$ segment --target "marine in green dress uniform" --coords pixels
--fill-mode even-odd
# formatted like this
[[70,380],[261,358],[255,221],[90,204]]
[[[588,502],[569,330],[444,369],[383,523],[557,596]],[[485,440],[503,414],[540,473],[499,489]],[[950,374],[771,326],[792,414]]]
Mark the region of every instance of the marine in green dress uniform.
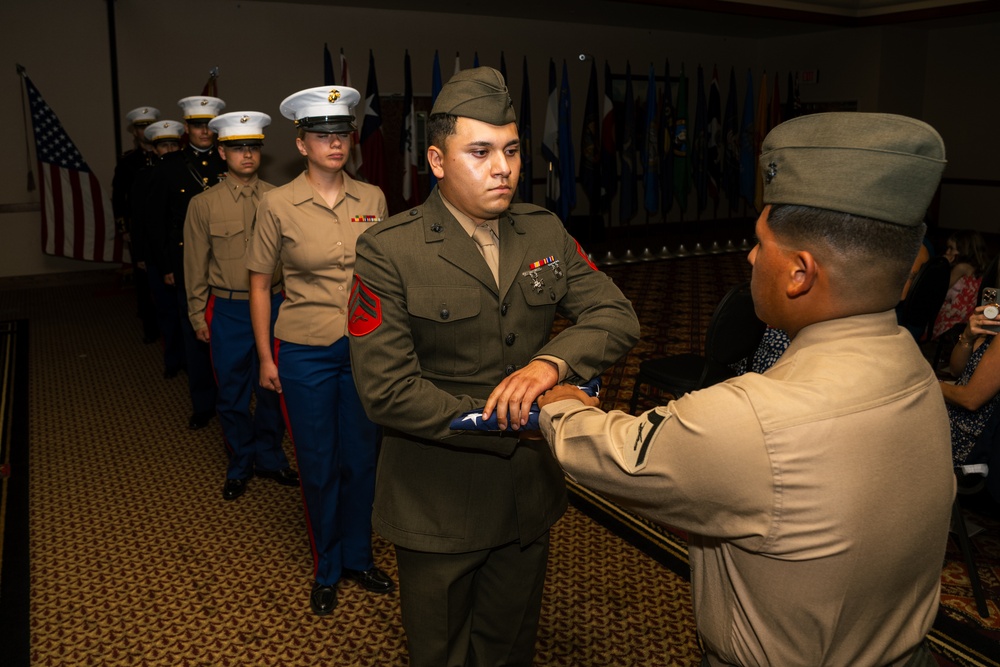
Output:
[[[517,430],[492,433],[449,430],[450,421],[465,411],[487,407],[496,413],[502,427],[524,425],[533,398],[563,379],[595,377],[625,354],[638,339],[639,325],[630,303],[608,277],[597,270],[553,213],[528,204],[511,205],[520,170],[520,149],[512,104],[501,74],[488,67],[459,72],[442,90],[431,114],[428,160],[439,184],[424,204],[372,227],[359,238],[349,324],[355,380],[368,416],[385,427],[376,485],[373,526],[397,547],[403,620],[412,665],[531,664],[547,559],[549,529],[567,506],[563,477],[544,441],[521,438]],[[549,340],[556,313],[575,323]]]

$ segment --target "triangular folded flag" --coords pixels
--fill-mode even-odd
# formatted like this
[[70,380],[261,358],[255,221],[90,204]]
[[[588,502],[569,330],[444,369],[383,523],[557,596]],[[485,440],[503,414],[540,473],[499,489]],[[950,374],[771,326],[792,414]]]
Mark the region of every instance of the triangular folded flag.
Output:
[[[500,431],[497,421],[497,416],[495,410],[487,421],[482,418],[482,409],[467,411],[451,422],[450,430],[481,431]],[[523,431],[530,431],[539,430],[539,414],[540,410],[536,404],[532,404],[527,424],[518,430]],[[583,385],[578,385],[579,389],[589,396],[599,396],[600,384],[600,377],[591,380]],[[506,431],[513,431],[509,422]]]

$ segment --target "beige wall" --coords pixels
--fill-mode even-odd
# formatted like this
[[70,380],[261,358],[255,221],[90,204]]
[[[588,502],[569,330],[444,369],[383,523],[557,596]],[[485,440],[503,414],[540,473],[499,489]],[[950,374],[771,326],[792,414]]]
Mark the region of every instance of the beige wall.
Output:
[[[700,62],[709,74],[718,65],[725,104],[730,66],[736,68],[741,109],[747,67],[758,84],[762,70],[777,72],[784,97],[788,70],[818,69],[819,83],[801,88],[803,102],[857,101],[862,111],[886,110],[922,116],[940,127],[953,161],[949,171],[970,178],[1000,178],[995,161],[987,159],[983,140],[995,141],[994,129],[982,127],[989,137],[976,134],[964,111],[968,105],[952,103],[952,95],[978,87],[988,101],[999,94],[987,85],[998,63],[997,24],[952,29],[890,28],[821,31],[800,36],[764,39],[727,37],[554,22],[231,0],[175,0],[165,5],[147,0],[116,0],[121,112],[146,103],[160,108],[165,117],[179,117],[176,99],[199,93],[211,67],[220,67],[219,91],[229,110],[256,109],[272,115],[262,175],[273,182],[285,182],[300,169],[291,124],[280,116],[277,106],[287,94],[322,83],[322,45],[327,41],[335,58],[342,47],[350,60],[354,86],[365,92],[369,47],[374,51],[381,95],[403,94],[403,49],[410,49],[416,95],[429,95],[433,50],[440,49],[444,79],[452,73],[456,50],[467,68],[478,50],[481,64],[498,66],[500,50],[504,50],[515,108],[519,108],[522,57],[528,57],[532,87],[533,127],[536,151],[541,143],[549,57],[568,63],[573,97],[574,139],[578,142],[590,63],[578,60],[580,52],[595,57],[602,80],[605,59],[616,73],[623,72],[628,59],[635,74],[644,74],[651,61],[659,74],[667,57],[676,76],[683,62],[692,81]],[[100,0],[34,0],[30,3],[4,3],[0,10],[0,62],[8,62],[0,103],[0,120],[7,129],[7,150],[0,157],[0,206],[37,201],[37,192],[26,192],[25,142],[16,62],[22,63],[103,184],[108,190],[115,161],[106,2]],[[91,264],[47,257],[40,252],[38,213],[0,213],[5,242],[0,248],[0,277],[91,268]],[[977,120],[999,106],[994,101],[973,111]],[[578,196],[577,213],[586,212],[586,198]],[[541,176],[541,159],[535,155],[535,177]],[[641,212],[632,223],[645,222]],[[130,147],[122,128],[124,148]]]
[[[928,52],[923,106],[925,119],[939,129],[946,142],[949,164],[945,175],[951,178],[1000,180],[1000,88],[997,84],[997,73],[1000,69],[1000,25],[982,23],[962,29],[944,29],[931,32],[928,39]],[[941,214],[944,225],[951,228],[970,228],[995,233],[1000,232],[1000,188],[956,184],[943,186],[941,196]]]

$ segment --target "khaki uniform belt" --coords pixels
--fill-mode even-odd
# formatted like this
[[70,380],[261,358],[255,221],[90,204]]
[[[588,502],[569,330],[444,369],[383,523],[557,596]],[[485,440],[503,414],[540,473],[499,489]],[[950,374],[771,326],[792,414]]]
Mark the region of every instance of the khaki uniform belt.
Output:
[[[224,299],[245,301],[249,300],[249,290],[232,290],[210,286],[210,294],[215,297]],[[276,294],[281,291],[282,287],[281,282],[271,286],[271,295]]]

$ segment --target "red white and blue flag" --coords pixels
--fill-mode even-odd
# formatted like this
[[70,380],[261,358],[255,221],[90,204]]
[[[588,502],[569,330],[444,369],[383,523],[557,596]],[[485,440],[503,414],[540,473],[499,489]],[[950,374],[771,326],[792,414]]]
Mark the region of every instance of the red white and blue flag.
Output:
[[[496,411],[493,412],[487,421],[482,418],[483,408],[464,412],[453,420],[449,425],[450,430],[478,431],[497,432],[501,430],[499,426]],[[529,410],[528,422],[520,430],[527,431],[539,430],[539,420],[540,410],[537,403],[533,403]],[[582,385],[576,387],[589,396],[599,396],[601,383],[599,376]],[[514,431],[509,422],[506,431]]]
[[53,112],[27,75],[23,74],[24,82],[28,93],[39,171],[43,251],[47,254],[83,260],[106,262],[124,262],[127,258],[127,251],[121,237],[116,234],[110,200],[103,192],[97,179]]

